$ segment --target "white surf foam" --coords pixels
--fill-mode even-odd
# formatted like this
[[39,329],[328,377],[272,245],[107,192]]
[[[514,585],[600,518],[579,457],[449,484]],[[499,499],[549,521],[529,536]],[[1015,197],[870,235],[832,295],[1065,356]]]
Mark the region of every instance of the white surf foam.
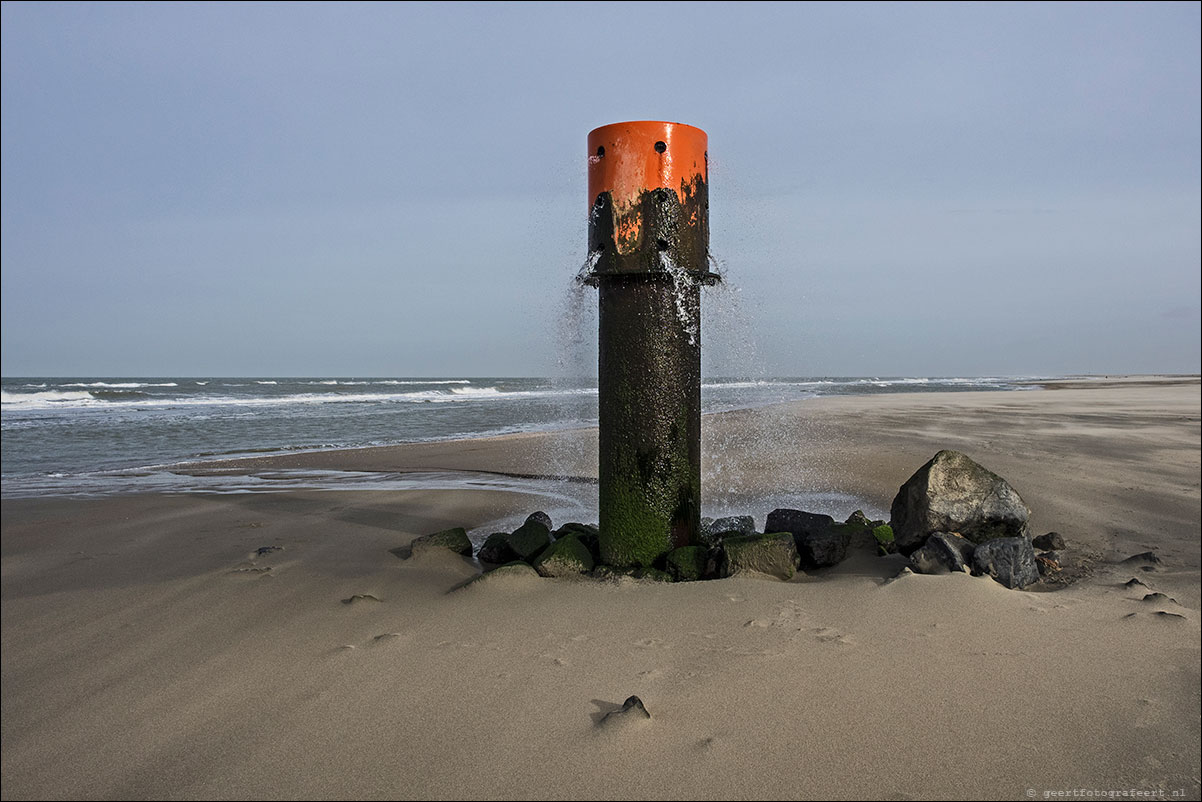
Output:
[[96,388],[113,389],[133,389],[155,387],[176,387],[180,386],[176,382],[160,383],[144,383],[138,382],[112,383],[102,382],[82,383],[69,383],[56,386],[63,387]]

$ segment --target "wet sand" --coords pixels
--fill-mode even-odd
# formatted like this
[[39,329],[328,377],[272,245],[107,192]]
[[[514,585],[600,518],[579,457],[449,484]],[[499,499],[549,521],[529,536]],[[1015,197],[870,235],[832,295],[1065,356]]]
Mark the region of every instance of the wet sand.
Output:
[[[388,797],[401,798],[1031,798],[1131,791],[1199,798],[1200,395],[1197,378],[1069,381],[1053,391],[891,395],[830,398],[706,417],[706,499],[765,518],[765,504],[794,492],[833,493],[885,512],[898,486],[940,448],[957,448],[1011,481],[1033,510],[1033,530],[1063,533],[1076,583],[1012,592],[986,578],[906,576],[890,583],[902,563],[860,552],[835,568],[783,582],[746,578],[676,585],[501,579],[457,589],[479,569],[452,554],[400,560],[388,550],[448,525],[479,526],[536,509],[540,497],[485,489],[310,492],[4,501],[3,508],[3,797],[8,798]],[[595,476],[590,431],[260,458],[202,470],[492,471],[513,474]],[[597,721],[633,693],[642,697],[653,718],[600,726]],[[1156,561],[1126,558],[1151,550]]]

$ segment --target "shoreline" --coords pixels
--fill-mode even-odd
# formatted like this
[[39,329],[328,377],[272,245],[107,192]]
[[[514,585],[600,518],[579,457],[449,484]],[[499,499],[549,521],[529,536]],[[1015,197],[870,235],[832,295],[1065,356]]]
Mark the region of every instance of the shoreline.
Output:
[[[473,562],[447,553],[400,561],[389,551],[431,531],[524,516],[544,500],[513,490],[474,488],[6,499],[1,510],[4,798],[231,798],[1026,798],[1082,788],[1199,798],[1200,622],[1200,387],[1195,382],[1097,384],[1045,392],[913,393],[830,397],[706,417],[705,498],[764,517],[760,502],[797,491],[850,493],[887,509],[897,487],[940,448],[956,448],[1007,479],[1031,506],[1033,532],[1060,531],[1089,576],[1053,592],[1009,591],[986,577],[909,575],[892,582],[901,562],[860,552],[838,566],[780,582],[745,577],[670,585],[512,578],[459,588],[479,570]],[[238,470],[524,470],[550,464],[586,476],[592,453],[578,431],[253,458]],[[597,723],[631,694],[641,696],[653,718],[613,728]]]
[[[149,476],[183,475],[203,471],[216,476],[218,470],[229,469],[233,474],[258,461],[290,458],[316,454],[352,454],[380,449],[406,448],[459,442],[499,440],[528,436],[571,437],[576,433],[595,433],[595,424],[562,421],[559,425],[538,426],[524,431],[424,437],[380,445],[280,445],[269,448],[250,448],[244,451],[212,452],[151,462],[131,461],[104,468],[65,468],[58,462],[47,462],[44,473],[8,474],[2,496],[7,499],[47,496],[84,496],[103,495],[111,491],[104,484],[113,483],[112,492],[177,492],[188,490],[177,484],[168,488],[155,481],[143,481],[140,486],[119,487],[124,479],[126,485],[137,485],[132,479],[143,479]],[[1072,376],[1032,379],[1022,377],[962,379],[934,378],[907,380],[896,386],[896,380],[887,378],[879,380],[891,386],[882,392],[840,394],[833,396],[818,395],[804,399],[748,401],[745,405],[706,413],[705,418],[744,411],[766,409],[789,403],[808,403],[829,398],[887,395],[912,395],[926,392],[925,383],[953,382],[948,388],[934,392],[954,392],[955,382],[969,382],[963,391],[975,393],[1039,389],[1095,389],[1117,385],[1153,387],[1197,383],[1198,375],[1145,374],[1125,376]],[[549,478],[557,476],[584,478],[579,474],[565,473],[560,465],[539,465],[537,469],[501,471],[516,477]],[[1009,382],[1008,390],[980,390],[972,382]],[[20,454],[22,448],[33,448],[33,443],[19,440],[10,445]],[[852,377],[855,384],[875,381],[867,377]],[[155,381],[145,386],[154,388],[172,386]],[[304,441],[303,428],[293,433]],[[832,379],[835,383],[851,381],[845,377]],[[308,381],[303,384],[327,384],[331,382]],[[407,381],[393,384],[411,384],[418,380]],[[778,379],[787,383],[800,379]],[[67,458],[62,462],[73,463],[78,461]],[[10,409],[6,413],[17,414],[18,410]],[[60,448],[64,446],[56,443],[51,449]],[[150,434],[141,431],[136,437]],[[813,379],[819,383],[827,380]]]

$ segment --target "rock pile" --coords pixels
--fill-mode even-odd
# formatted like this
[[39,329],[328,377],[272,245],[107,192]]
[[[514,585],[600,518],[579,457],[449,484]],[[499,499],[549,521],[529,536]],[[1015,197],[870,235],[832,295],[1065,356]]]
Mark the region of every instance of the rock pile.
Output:
[[[543,577],[612,579],[626,577],[644,580],[681,582],[724,578],[748,571],[788,581],[799,571],[819,571],[839,564],[854,548],[907,556],[909,570],[922,574],[964,572],[990,577],[1010,588],[1024,588],[1059,570],[1065,540],[1054,532],[1032,539],[1027,531],[1030,511],[1016,491],[1004,480],[957,451],[940,451],[901,486],[891,505],[891,521],[873,521],[857,510],[841,524],[829,515],[793,509],[776,509],[767,514],[763,531],[757,530],[754,516],[744,515],[702,520],[701,543],[668,550],[651,565],[628,569],[600,564],[598,525],[571,522],[554,529],[550,516],[541,511],[533,513],[515,531],[490,534],[475,555],[487,572],[500,569],[535,571]],[[462,527],[417,538],[409,547],[414,556],[439,548],[471,557],[472,545]]]

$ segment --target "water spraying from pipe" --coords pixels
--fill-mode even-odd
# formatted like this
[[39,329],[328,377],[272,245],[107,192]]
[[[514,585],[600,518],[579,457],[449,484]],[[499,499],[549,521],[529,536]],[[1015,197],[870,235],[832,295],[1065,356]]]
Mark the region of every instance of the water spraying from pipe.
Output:
[[671,122],[641,121],[606,125],[589,133],[589,259],[582,280],[599,289],[599,345],[598,349],[600,550],[602,562],[619,567],[649,566],[670,549],[699,542],[701,498],[700,456],[701,286],[719,280],[709,269],[707,134],[698,128]]

